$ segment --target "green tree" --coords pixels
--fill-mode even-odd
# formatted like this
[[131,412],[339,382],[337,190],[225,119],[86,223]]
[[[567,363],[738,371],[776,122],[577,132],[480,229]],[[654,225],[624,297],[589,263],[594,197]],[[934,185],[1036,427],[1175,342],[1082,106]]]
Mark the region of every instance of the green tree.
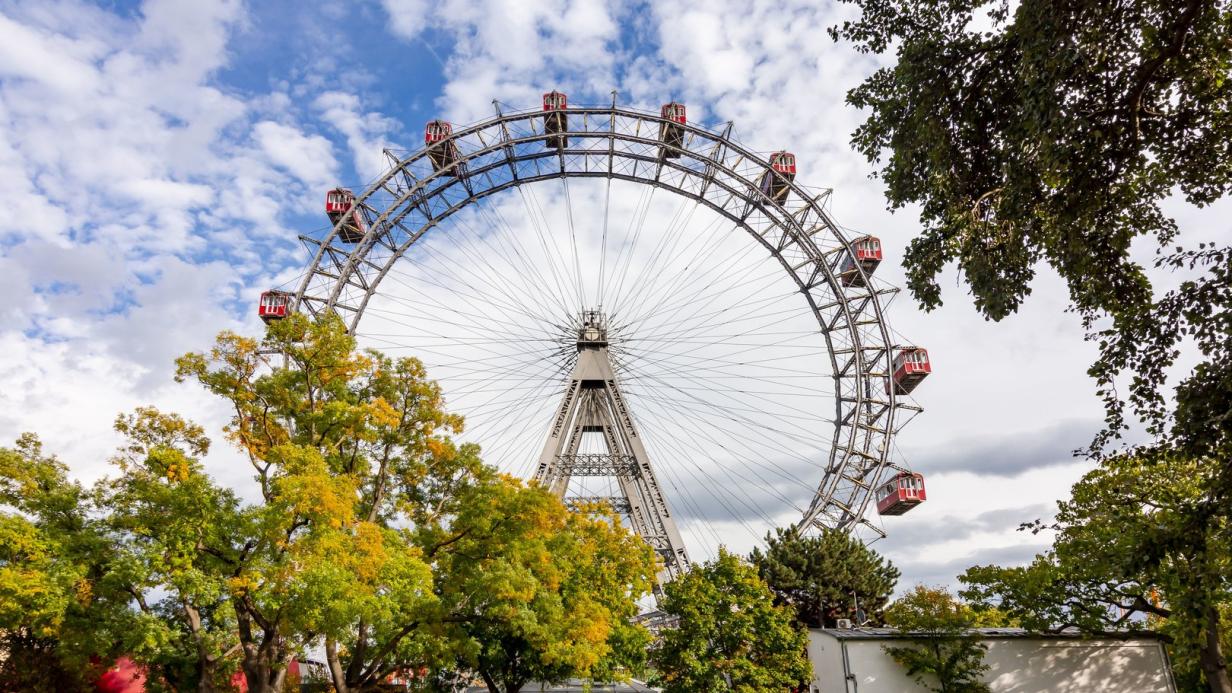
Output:
[[[444,412],[442,393],[416,359],[391,359],[373,351],[361,352],[338,320],[314,322],[297,315],[272,325],[263,343],[224,333],[210,354],[190,354],[179,361],[179,378],[192,378],[231,403],[235,414],[226,432],[246,454],[256,474],[261,502],[241,510],[230,549],[215,551],[229,567],[225,584],[237,628],[242,666],[251,688],[280,686],[290,656],[322,640],[333,685],[341,693],[374,688],[393,672],[457,666],[480,672],[495,690],[516,691],[529,679],[552,681],[571,676],[618,677],[639,661],[647,635],[632,623],[638,598],[649,590],[654,570],[653,552],[610,516],[571,515],[559,500],[499,475],[481,463],[476,445],[456,445],[450,436],[463,428],[461,418]],[[285,368],[266,362],[267,352],[285,356]]]
[[200,426],[145,406],[117,419],[115,427],[127,440],[113,461],[120,473],[116,478],[103,480],[95,489],[96,507],[107,510],[103,522],[108,531],[108,548],[113,554],[108,572],[99,580],[112,590],[130,596],[138,611],[124,629],[122,639],[124,652],[159,674],[154,681],[177,691],[195,688],[200,691],[228,690],[239,647],[228,586],[235,564],[229,557],[240,553],[247,531],[239,503],[233,492],[219,487],[206,475],[198,458],[208,452],[209,442]]
[[[177,416],[142,407],[115,422],[126,441],[113,460],[117,473],[88,491],[68,479],[64,465],[42,454],[36,439],[25,436],[14,450],[0,450],[0,625],[9,657],[0,665],[0,687],[27,690],[72,690],[91,658],[105,664],[124,653],[147,667],[150,690],[229,690],[231,676],[239,670],[253,693],[284,689],[291,658],[323,643],[334,688],[343,693],[377,688],[391,672],[475,670],[510,692],[531,677],[549,681],[568,676],[620,679],[642,664],[649,635],[634,623],[637,599],[649,592],[655,569],[654,553],[601,508],[575,515],[545,490],[526,488],[480,463],[477,446],[453,443],[463,421],[445,412],[441,392],[418,361],[359,351],[339,321],[292,317],[271,326],[262,342],[224,332],[209,353],[184,355],[177,363],[179,380],[194,380],[229,403],[234,414],[224,433],[244,453],[253,471],[253,486],[230,491],[209,478],[200,462],[211,444],[200,427]],[[42,663],[35,678],[28,676],[33,661],[64,662],[61,670]]]
[[0,690],[52,691],[85,689],[80,674],[86,667],[81,652],[60,646],[63,637],[71,641],[74,621],[80,621],[92,600],[91,578],[93,574],[88,547],[94,538],[87,513],[85,490],[68,478],[66,466],[43,452],[39,439],[27,433],[11,448],[0,448],[0,646],[6,655],[0,663]]
[[515,693],[529,682],[557,683],[569,678],[588,678],[602,681],[624,679],[642,667],[650,633],[635,623],[637,600],[650,592],[656,569],[656,557],[644,541],[621,527],[617,517],[599,506],[570,512],[560,500],[546,490],[506,478],[472,488],[462,498],[461,509],[447,530],[429,541],[442,549],[435,554],[436,584],[442,608],[443,634],[454,643],[458,669],[477,672],[492,693]]
[[714,561],[699,565],[666,586],[662,611],[678,620],[675,626],[665,629],[651,656],[656,670],[653,682],[667,693],[691,693],[697,691],[740,691],[749,693],[792,689],[811,679],[812,671],[806,656],[807,635],[794,621],[792,609],[774,604],[774,596],[753,566],[721,548],[719,555]]
[[750,557],[759,574],[775,595],[776,603],[788,605],[795,611],[797,623],[806,628],[834,627],[839,618],[856,620],[857,605],[872,625],[880,625],[882,611],[890,599],[900,573],[892,564],[849,533],[825,530],[815,536],[802,536],[795,528],[779,529],[766,536],[766,549],[755,548]]
[[1119,628],[1159,630],[1170,642],[1178,671],[1200,673],[1213,693],[1228,693],[1227,611],[1232,602],[1232,531],[1225,516],[1211,512],[1206,499],[1219,466],[1178,455],[1146,458],[1124,455],[1107,459],[1074,486],[1071,500],[1061,502],[1055,522],[1029,524],[1030,529],[1056,531],[1053,547],[1025,567],[978,566],[970,569],[959,579],[968,586],[961,594],[978,605],[993,605],[1016,618],[1027,628],[1044,631],[1073,626],[1091,633]]
[[907,674],[928,690],[940,693],[987,693],[990,689],[981,679],[989,667],[982,661],[988,647],[969,631],[977,624],[976,612],[942,588],[918,585],[886,609],[886,623],[914,636],[915,643],[904,646],[888,646],[883,649],[896,661],[907,669]]
[[[277,691],[282,686],[290,659],[312,643],[323,639],[337,689],[374,685],[388,672],[405,664],[407,638],[417,633],[418,614],[435,609],[431,570],[406,526],[426,522],[457,489],[486,474],[473,447],[458,449],[448,435],[461,429],[461,418],[444,413],[442,393],[415,359],[392,360],[376,352],[360,352],[337,318],[313,322],[298,314],[271,326],[263,342],[224,332],[208,354],[189,354],[178,360],[177,379],[192,379],[230,403],[234,414],[225,432],[249,458],[260,502],[242,508],[228,547],[200,545],[197,552],[211,554],[227,565],[226,590],[235,621],[241,666],[251,691]],[[268,353],[285,358],[285,368],[269,362]]]
[[[1232,502],[1232,349],[1232,250],[1225,233],[1220,242],[1172,249],[1178,228],[1160,206],[1173,193],[1196,205],[1208,205],[1232,190],[1232,170],[1225,150],[1232,133],[1232,10],[1225,0],[1026,1],[966,0],[939,4],[925,0],[845,0],[859,6],[861,16],[830,31],[865,53],[896,53],[896,63],[880,69],[848,94],[848,102],[870,113],[852,141],[879,169],[891,208],[919,204],[924,229],[905,257],[911,292],[928,309],[941,304],[938,276],[949,263],[956,261],[983,315],[997,321],[1014,312],[1028,294],[1037,264],[1047,262],[1067,283],[1073,309],[1081,316],[1100,354],[1090,370],[1107,408],[1108,426],[1092,448],[1097,451],[1127,427],[1126,406],[1182,453],[1223,467],[1209,502],[1227,509]],[[1159,292],[1129,250],[1142,237],[1159,251],[1157,266],[1191,275],[1170,291]],[[1202,358],[1181,380],[1172,406],[1166,378],[1185,340],[1192,340]]]
[[[1066,281],[1072,306],[1100,351],[1089,372],[1106,407],[1107,425],[1089,450],[1099,456],[1128,426],[1132,415],[1143,420],[1158,443],[1135,453],[1143,462],[1169,467],[1177,455],[1213,470],[1199,475],[1206,487],[1172,512],[1177,523],[1195,528],[1198,543],[1206,542],[1206,527],[1226,527],[1232,512],[1232,292],[1232,249],[1226,238],[1173,247],[1179,230],[1160,205],[1170,195],[1202,207],[1222,198],[1232,189],[1232,170],[1224,149],[1232,133],[1232,9],[1225,0],[1024,1],[964,0],[939,4],[922,0],[849,0],[861,14],[830,31],[865,53],[895,52],[895,60],[848,93],[848,102],[869,112],[852,142],[879,170],[891,209],[918,204],[924,228],[905,258],[911,292],[927,309],[941,305],[939,274],[955,261],[984,316],[997,321],[1014,312],[1027,295],[1038,264],[1047,263]],[[1200,555],[1180,541],[1146,553],[1141,565],[1104,576],[1088,570],[1090,589],[1116,600],[1114,588],[1128,574],[1180,573],[1172,558]],[[1155,287],[1130,250],[1135,242],[1157,249],[1157,268],[1186,275],[1167,291]],[[1213,690],[1228,691],[1226,666],[1214,653],[1221,634],[1207,626],[1202,667]],[[1205,583],[1184,588],[1188,594],[1221,592],[1230,577],[1226,569],[1204,558]],[[1171,389],[1168,377],[1186,342],[1199,354],[1198,364]],[[1218,609],[1208,610],[1204,621],[1218,620]],[[1121,594],[1119,604],[1139,603]]]

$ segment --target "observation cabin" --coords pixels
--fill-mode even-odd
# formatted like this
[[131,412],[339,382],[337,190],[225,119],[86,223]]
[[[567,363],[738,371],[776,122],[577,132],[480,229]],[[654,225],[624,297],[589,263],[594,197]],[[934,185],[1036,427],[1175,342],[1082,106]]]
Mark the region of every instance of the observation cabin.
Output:
[[567,95],[554,90],[543,95],[544,131],[547,136],[546,143],[547,148],[563,148],[568,146],[568,138],[562,134],[568,131],[567,110]]
[[886,483],[879,487],[876,493],[878,514],[883,515],[895,516],[904,514],[926,500],[923,474],[903,471],[893,476]]
[[258,315],[266,324],[283,319],[288,316],[293,297],[291,293],[279,290],[269,290],[261,294],[258,306]]
[[891,378],[886,385],[886,390],[889,394],[890,382],[894,383],[894,394],[905,395],[911,393],[931,372],[931,366],[927,350],[917,347],[906,347],[901,349],[893,361]]
[[452,137],[452,125],[448,122],[440,119],[430,121],[426,124],[425,129],[424,141],[433,167],[436,172],[457,176],[456,168],[459,158],[457,146]]
[[[883,258],[881,243],[877,237],[867,235],[852,241],[852,251],[845,254],[838,273],[839,279],[844,286],[853,286],[864,287],[866,283],[865,279],[873,274]],[[863,269],[863,275],[859,270]]]
[[662,105],[660,117],[664,121],[660,125],[659,139],[664,145],[660,148],[661,156],[665,158],[679,158],[684,147],[684,139],[686,120],[686,108],[684,104],[673,102]]
[[[354,207],[355,197],[351,190],[343,188],[337,188],[327,192],[325,202],[325,211],[331,223],[335,225]],[[364,222],[357,210],[339,230],[338,236],[341,242],[351,244],[359,242],[365,236]]]
[[782,204],[786,199],[790,189],[790,183],[794,180],[797,171],[795,154],[784,151],[779,151],[771,154],[769,159],[770,169],[764,173],[759,187],[762,193],[777,203]]

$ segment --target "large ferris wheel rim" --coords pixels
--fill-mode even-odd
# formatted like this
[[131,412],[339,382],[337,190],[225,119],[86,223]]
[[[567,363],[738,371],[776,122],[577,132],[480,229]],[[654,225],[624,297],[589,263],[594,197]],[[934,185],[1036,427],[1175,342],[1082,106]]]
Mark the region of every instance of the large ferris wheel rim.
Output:
[[[811,308],[827,346],[835,388],[835,427],[824,476],[797,527],[815,526],[849,530],[862,525],[883,536],[882,530],[864,518],[874,488],[890,461],[892,437],[902,425],[896,421],[901,410],[919,412],[919,407],[902,399],[894,387],[887,387],[895,351],[880,300],[897,289],[881,286],[856,263],[862,281],[848,286],[838,278],[837,265],[853,249],[850,241],[813,195],[772,168],[771,163],[730,137],[731,123],[721,132],[666,120],[657,113],[613,106],[567,108],[568,128],[549,134],[534,127],[548,116],[541,110],[503,112],[454,132],[448,140],[457,158],[451,166],[434,167],[427,146],[401,159],[356,197],[355,203],[323,239],[303,238],[317,247],[311,265],[294,296],[293,308],[313,314],[351,312],[347,327],[354,332],[367,305],[387,273],[425,233],[462,209],[504,190],[535,182],[572,178],[607,178],[654,186],[704,205],[749,232],[787,270]],[[364,238],[355,244],[343,244],[340,234],[356,213],[365,218]],[[545,145],[549,137],[606,144],[606,150],[563,146],[528,150],[527,144]],[[759,189],[767,172],[789,193],[776,200]],[[682,131],[679,146],[658,139],[664,124]],[[347,305],[340,299],[348,287],[362,295],[357,305]],[[632,133],[617,129],[618,118],[635,123]],[[534,175],[518,175],[519,165],[534,164]],[[706,196],[713,190],[727,193],[721,204]],[[617,171],[616,162],[633,162],[631,172]],[[385,194],[393,200],[382,207],[371,205]],[[418,213],[422,222],[409,228],[405,221]],[[680,185],[663,176],[665,170],[683,179]],[[560,164],[545,171],[540,163],[554,159]],[[793,244],[803,256],[789,257],[786,252]],[[493,177],[505,168],[512,174],[507,180]],[[686,190],[682,182],[692,178],[698,187]],[[831,241],[829,249],[818,244],[822,234]],[[593,121],[607,123],[607,128],[589,129]],[[590,160],[606,160],[606,166],[590,167]],[[438,199],[447,205],[437,213],[432,210]],[[703,152],[689,147],[700,139]],[[760,230],[749,221],[760,215]],[[792,195],[799,205],[788,209]],[[652,175],[638,175],[639,166]],[[580,118],[583,129],[572,129]],[[569,167],[582,160],[579,170]]]

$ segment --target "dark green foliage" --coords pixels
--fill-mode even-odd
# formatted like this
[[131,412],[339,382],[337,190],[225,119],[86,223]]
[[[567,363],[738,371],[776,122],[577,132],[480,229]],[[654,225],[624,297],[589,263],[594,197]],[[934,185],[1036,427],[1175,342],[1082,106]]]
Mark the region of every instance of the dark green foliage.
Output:
[[1228,653],[1223,649],[1230,634],[1226,614],[1232,606],[1232,534],[1226,518],[1211,512],[1204,500],[1218,466],[1174,455],[1143,457],[1125,455],[1106,459],[1073,487],[1071,500],[1061,502],[1054,524],[1033,523],[1027,527],[1058,532],[1052,548],[1025,567],[976,566],[959,578],[968,588],[961,594],[979,606],[996,606],[1031,630],[1046,631],[1072,626],[1088,632],[1148,628],[1160,632],[1171,644],[1172,659],[1189,680],[1206,680],[1212,691],[1227,692]]
[[[870,113],[852,142],[879,170],[891,208],[919,205],[924,231],[912,242],[905,261],[911,293],[928,309],[941,305],[939,274],[955,261],[981,312],[996,321],[1014,312],[1028,293],[1037,267],[1044,262],[1065,280],[1072,306],[1100,351],[1089,372],[1106,407],[1107,426],[1090,447],[1099,456],[1138,416],[1159,442],[1135,454],[1146,466],[1168,466],[1175,454],[1202,467],[1202,485],[1191,499],[1167,512],[1187,533],[1141,537],[1142,554],[1125,551],[1125,561],[1087,567],[1081,577],[1057,555],[1021,574],[1004,574],[1024,594],[1055,597],[1056,589],[1078,591],[1074,613],[1103,610],[1098,594],[1124,602],[1142,591],[1133,583],[1126,594],[1115,594],[1122,582],[1148,573],[1194,574],[1183,555],[1204,556],[1210,527],[1227,527],[1232,511],[1232,257],[1226,223],[1191,247],[1174,247],[1179,229],[1160,205],[1170,195],[1202,207],[1232,191],[1232,6],[1225,0],[1024,0],[1020,2],[968,0],[847,0],[861,9],[859,17],[830,31],[863,52],[895,52],[895,60],[849,93],[848,101]],[[1232,691],[1219,646],[1217,595],[1229,582],[1229,566],[1203,559],[1205,574],[1171,601],[1204,592],[1205,614],[1190,613],[1192,623],[1207,621],[1201,646],[1192,632],[1185,638],[1204,653],[1204,670],[1212,690]],[[1155,248],[1155,266],[1182,279],[1173,288],[1154,286],[1130,249]],[[1201,358],[1171,389],[1168,376],[1187,342]],[[1099,549],[1116,554],[1133,533]],[[1157,508],[1136,504],[1130,512],[1150,514]],[[977,577],[987,585],[997,581],[992,574]]]
[[907,674],[928,690],[940,693],[987,693],[990,689],[980,678],[989,668],[982,660],[988,648],[968,631],[976,624],[976,613],[943,589],[917,585],[912,591],[895,602],[886,612],[886,623],[916,636],[916,641],[910,645],[884,647],[885,651],[907,670]]
[[807,636],[793,621],[791,610],[774,605],[773,596],[754,568],[721,548],[718,559],[703,565],[695,565],[688,573],[667,585],[663,611],[679,619],[677,625],[662,632],[662,638],[651,655],[657,672],[652,683],[667,693],[686,693],[722,691],[760,692],[789,690],[811,679],[811,668],[805,654]]
[[[830,30],[833,36],[853,42],[860,52],[896,51],[897,63],[877,72],[847,95],[851,104],[869,110],[869,118],[854,135],[854,145],[880,168],[891,207],[920,204],[924,232],[912,242],[905,261],[911,291],[926,308],[941,305],[938,276],[947,264],[956,260],[982,314],[997,321],[1015,311],[1027,294],[1038,263],[1046,262],[1066,281],[1072,302],[1101,351],[1092,371],[1108,409],[1109,428],[1101,444],[1125,427],[1124,401],[1113,382],[1121,372],[1132,373],[1127,402],[1161,434],[1170,422],[1163,377],[1183,338],[1197,338],[1207,359],[1179,391],[1178,434],[1209,453],[1212,445],[1227,447],[1232,396],[1228,246],[1168,253],[1178,229],[1159,204],[1175,192],[1193,204],[1206,205],[1232,190],[1232,79],[1232,13],[1224,0],[1069,0],[1028,0],[1013,4],[974,0],[846,0],[861,7],[862,17]],[[1144,235],[1159,248],[1164,268],[1195,267],[1203,273],[1157,301],[1144,270],[1128,253],[1133,242]]]
[[766,549],[754,548],[750,559],[775,596],[776,603],[790,606],[795,611],[797,623],[805,627],[834,627],[839,618],[856,619],[856,604],[866,614],[870,625],[881,625],[881,614],[893,591],[900,573],[893,565],[849,533],[825,530],[815,536],[803,536],[794,528],[780,529],[766,536]]
[[0,691],[22,691],[28,693],[85,693],[93,690],[79,666],[67,663],[61,657],[59,640],[52,638],[41,638],[22,631],[6,633],[0,637],[0,648],[5,658],[0,664]]

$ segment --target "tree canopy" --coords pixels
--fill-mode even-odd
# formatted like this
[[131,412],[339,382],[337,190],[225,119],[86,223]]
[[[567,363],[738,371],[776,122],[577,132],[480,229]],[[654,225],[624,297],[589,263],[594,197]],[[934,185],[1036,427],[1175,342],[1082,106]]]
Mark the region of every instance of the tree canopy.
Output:
[[928,690],[940,693],[987,693],[990,689],[981,679],[989,667],[982,660],[988,648],[968,631],[980,624],[977,612],[942,588],[918,585],[893,603],[886,611],[886,621],[889,625],[917,636],[917,641],[910,645],[885,647],[886,652],[907,670],[907,674]]
[[[1172,249],[1179,230],[1161,203],[1175,193],[1191,204],[1208,205],[1232,190],[1228,145],[1232,138],[1232,11],[1225,0],[1046,1],[963,0],[938,4],[921,0],[844,0],[858,6],[860,16],[830,30],[865,53],[894,53],[895,60],[848,93],[848,102],[869,112],[852,142],[878,168],[891,208],[920,205],[923,233],[913,241],[905,259],[911,293],[928,309],[942,303],[938,277],[948,263],[956,261],[981,313],[996,321],[1014,312],[1028,294],[1038,263],[1045,262],[1060,274],[1101,355],[1090,371],[1107,406],[1109,427],[1097,443],[1103,443],[1126,427],[1125,400],[1159,434],[1172,430],[1195,458],[1228,449],[1232,403],[1232,249],[1226,242]],[[1160,296],[1129,250],[1142,237],[1161,251],[1156,264],[1195,276]],[[1175,408],[1169,406],[1165,380],[1183,339],[1196,341],[1205,361],[1183,380]],[[1130,373],[1127,390],[1117,390],[1117,377]]]
[[[42,691],[74,690],[84,685],[82,673],[88,661],[90,645],[76,642],[75,627],[87,620],[90,607],[96,600],[91,581],[100,568],[94,548],[98,533],[85,512],[85,490],[68,478],[66,465],[44,453],[39,438],[26,433],[10,448],[0,448],[0,637],[6,657],[0,664],[0,689]],[[56,647],[63,636],[69,641],[65,647]]]
[[464,508],[450,525],[449,536],[436,543],[449,545],[436,564],[436,586],[445,616],[443,635],[453,642],[459,669],[477,671],[492,693],[515,693],[529,682],[558,683],[573,677],[604,681],[624,679],[641,671],[650,637],[648,631],[636,624],[637,600],[650,592],[656,568],[654,552],[638,537],[621,528],[618,517],[598,507],[572,513],[548,490],[510,482],[480,487],[466,496]]
[[807,634],[796,625],[791,608],[775,605],[773,595],[751,565],[721,548],[717,558],[704,564],[693,566],[689,572],[666,585],[662,611],[676,619],[675,625],[664,629],[652,655],[656,673],[652,683],[667,693],[690,693],[696,691],[781,691],[794,688],[811,680],[811,667],[806,657]]
[[775,596],[776,602],[794,609],[796,622],[805,628],[834,627],[838,619],[844,618],[859,622],[857,611],[862,612],[868,625],[882,625],[882,613],[892,594],[900,573],[892,564],[849,533],[826,530],[812,536],[802,536],[796,528],[780,528],[767,535],[765,549],[754,548],[749,559]]
[[1052,548],[1024,567],[977,566],[959,578],[968,586],[962,594],[979,606],[995,606],[1033,630],[1057,630],[1071,625],[1091,633],[1117,629],[1156,629],[1170,640],[1178,677],[1196,689],[1204,679],[1213,693],[1230,692],[1227,612],[1232,604],[1232,530],[1225,515],[1194,511],[1211,507],[1204,502],[1218,466],[1177,456],[1161,459],[1124,455],[1107,459],[1074,486],[1071,499],[1060,503],[1055,523],[1031,523],[1028,528],[1057,532]]
[[[1120,2],[1009,0],[845,0],[859,9],[855,18],[831,29],[831,35],[865,53],[893,54],[889,63],[848,93],[848,102],[869,113],[852,142],[877,168],[891,209],[918,204],[923,230],[905,255],[909,289],[926,309],[941,305],[939,277],[949,263],[956,263],[983,316],[997,321],[1018,310],[1041,263],[1058,272],[1099,356],[1089,369],[1105,406],[1107,423],[1088,451],[1102,457],[1137,416],[1156,440],[1110,463],[1076,487],[1073,505],[1063,506],[1057,546],[1025,570],[975,569],[967,577],[1051,623],[1107,624],[1109,607],[1139,614],[1166,607],[1175,628],[1184,623],[1212,690],[1229,691],[1219,640],[1220,596],[1228,584],[1229,566],[1210,545],[1210,529],[1227,527],[1232,510],[1232,252],[1226,233],[1204,238],[1182,231],[1164,209],[1167,200],[1205,207],[1232,191],[1232,8],[1226,0],[1125,0]],[[1169,286],[1156,286],[1140,257],[1143,249],[1156,251],[1154,265]],[[1198,357],[1192,370],[1173,370],[1186,346]],[[1150,589],[1157,585],[1169,606],[1157,607]],[[1191,480],[1170,488],[1170,472]],[[1103,482],[1112,477],[1127,486],[1120,492]],[[1121,535],[1108,517],[1127,524]]]
[[[637,600],[649,592],[655,573],[654,553],[601,507],[574,514],[546,490],[524,486],[482,464],[477,447],[454,442],[463,420],[445,411],[442,393],[417,360],[359,351],[339,321],[293,316],[272,325],[263,341],[224,332],[208,352],[188,354],[177,361],[178,379],[195,381],[228,403],[233,414],[224,432],[250,465],[252,487],[231,490],[209,477],[202,460],[211,445],[200,425],[147,406],[117,418],[116,429],[126,440],[112,461],[117,473],[86,489],[68,479],[64,465],[44,455],[32,435],[0,453],[0,623],[10,652],[65,663],[64,671],[79,671],[92,660],[107,664],[123,653],[146,668],[151,690],[229,690],[237,673],[254,693],[284,690],[292,659],[323,645],[333,686],[342,692],[373,690],[394,673],[428,683],[424,674],[466,680],[480,674],[494,691],[513,693],[529,680],[554,681],[579,675],[604,680],[626,677],[643,664],[648,633],[634,622]],[[14,688],[68,689],[81,682],[44,674],[39,681],[16,680],[0,665],[0,682],[16,681]]]

